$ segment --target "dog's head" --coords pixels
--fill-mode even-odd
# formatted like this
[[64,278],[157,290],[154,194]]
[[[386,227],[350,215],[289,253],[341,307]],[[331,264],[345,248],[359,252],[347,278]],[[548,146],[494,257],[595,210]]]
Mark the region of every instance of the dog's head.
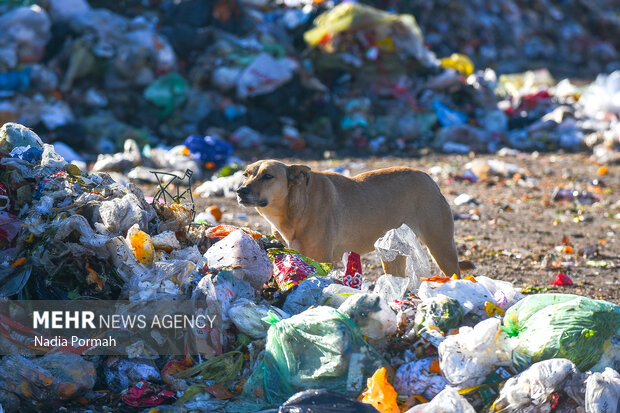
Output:
[[238,203],[244,206],[266,207],[271,203],[283,200],[287,197],[292,187],[299,185],[308,185],[310,168],[304,165],[287,165],[281,162],[273,160],[262,160],[249,165],[244,172],[245,180],[237,192]]

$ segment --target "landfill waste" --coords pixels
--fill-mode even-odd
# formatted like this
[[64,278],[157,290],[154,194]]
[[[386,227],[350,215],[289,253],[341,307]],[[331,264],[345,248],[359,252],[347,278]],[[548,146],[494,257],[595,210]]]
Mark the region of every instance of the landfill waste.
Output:
[[95,384],[96,378],[95,365],[78,355],[64,354],[49,354],[33,360],[20,356],[4,356],[0,362],[1,371],[13,373],[4,375],[0,380],[0,404],[8,411],[41,410],[58,401],[69,400],[85,396],[91,391]]
[[414,323],[416,331],[420,332],[430,327],[434,327],[439,329],[444,332],[448,332],[453,328],[460,326],[463,321],[464,313],[463,308],[457,300],[441,294],[440,294],[420,303],[417,309]]
[[394,334],[397,330],[396,313],[391,309],[386,301],[381,296],[374,294],[353,294],[342,303],[338,308],[338,310],[349,317],[359,328],[363,335],[372,341],[385,338]]
[[463,389],[480,385],[497,366],[512,366],[512,350],[508,336],[500,329],[501,321],[496,318],[490,318],[479,323],[474,327],[461,327],[458,334],[445,337],[439,346],[439,355],[440,367],[442,374],[450,384],[458,389]]
[[585,393],[585,406],[586,412],[609,411],[614,411],[620,403],[620,372],[607,367],[602,373],[596,372],[589,375],[585,381],[586,386]]
[[319,390],[308,390],[297,393],[282,404],[278,410],[279,413],[296,413],[300,411],[311,413],[377,413],[378,411],[371,405],[350,399],[340,394],[323,389]]
[[261,399],[268,403],[281,403],[298,391],[318,387],[326,387],[338,392],[355,396],[360,394],[367,378],[371,376],[384,362],[381,356],[365,342],[357,326],[346,316],[333,308],[320,306],[303,312],[288,319],[277,321],[268,331],[265,353],[263,360],[245,384],[243,392],[249,397]]
[[[389,230],[384,237],[378,239],[375,243],[375,249],[382,261],[392,262],[397,259],[406,259],[405,274],[409,280],[409,284],[407,288],[414,290],[419,287],[421,278],[430,276],[430,266],[426,252],[423,249],[414,232],[405,223],[397,229]],[[400,274],[391,274],[396,275],[400,276]]]
[[387,376],[387,371],[385,367],[380,367],[367,381],[367,387],[360,397],[360,401],[364,403],[370,404],[376,408],[380,413],[399,413],[400,409],[397,404],[397,394],[392,385],[388,381]]
[[454,388],[448,386],[437,395],[433,399],[431,402],[417,405],[408,410],[407,413],[437,413],[449,411],[456,413],[473,413],[476,411],[470,404],[465,397],[461,396]]
[[557,391],[561,390],[576,401],[578,405],[584,405],[582,389],[583,375],[570,360],[560,358],[538,362],[525,371],[507,381],[502,388],[499,396],[492,406],[492,411],[550,411],[557,402],[553,396]]
[[429,357],[403,364],[397,369],[394,380],[394,387],[398,394],[420,395],[430,401],[446,387],[447,382],[440,374],[437,357]]
[[[192,300],[220,321],[210,330],[196,331],[199,355],[151,357],[65,355],[63,346],[40,357],[22,357],[29,332],[0,316],[0,348],[14,351],[1,359],[0,393],[0,411],[141,409],[157,406],[158,411],[257,411],[267,406],[282,411],[396,411],[386,372],[396,369],[394,387],[403,410],[426,412],[500,410],[612,411],[619,403],[620,334],[617,305],[583,297],[546,293],[548,288],[580,294],[593,289],[583,282],[582,269],[612,271],[619,263],[609,251],[614,239],[579,238],[539,259],[524,242],[512,251],[489,251],[488,260],[520,257],[557,275],[525,289],[540,294],[523,298],[519,285],[479,275],[461,281],[432,276],[428,257],[410,228],[395,229],[377,242],[376,250],[383,260],[406,260],[406,278],[385,274],[368,279],[366,259],[351,252],[334,270],[249,229],[230,226],[228,205],[209,199],[227,213],[194,208],[193,196],[234,198],[243,178],[243,160],[268,155],[305,158],[396,154],[421,159],[434,152],[465,154],[468,159],[437,173],[438,180],[472,183],[449,194],[461,208],[454,217],[486,224],[489,204],[475,189],[527,187],[531,191],[522,200],[509,194],[501,207],[507,217],[515,205],[538,199],[556,209],[553,232],[565,222],[587,227],[594,213],[603,216],[611,234],[619,218],[615,167],[620,161],[620,60],[618,4],[605,0],[467,2],[403,0],[355,2],[296,0],[149,1],[53,0],[0,2],[0,303],[22,300]],[[557,150],[590,154],[596,182],[576,175]],[[480,254],[475,233],[456,241],[461,255]],[[550,170],[563,169],[562,179],[549,186],[538,183]],[[520,167],[523,160],[542,159],[541,170]],[[359,167],[333,163],[330,168],[345,174]],[[145,184],[161,189],[153,198],[143,195]],[[499,219],[488,222],[500,228],[513,223]],[[494,153],[480,160],[474,153]]]
[[609,302],[568,294],[541,294],[527,297],[508,309],[503,320],[503,328],[509,336],[519,339],[513,351],[532,363],[553,358],[568,358],[582,371],[592,368],[599,360],[610,341],[620,327],[620,307]]

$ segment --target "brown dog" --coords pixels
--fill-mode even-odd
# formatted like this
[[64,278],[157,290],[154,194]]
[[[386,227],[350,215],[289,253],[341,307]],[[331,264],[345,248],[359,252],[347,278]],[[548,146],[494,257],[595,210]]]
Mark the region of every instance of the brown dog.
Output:
[[[431,177],[424,172],[406,167],[394,167],[368,172],[349,178],[337,173],[315,171],[304,165],[289,165],[273,160],[263,160],[249,165],[244,174],[246,178],[243,184],[237,191],[239,204],[253,207],[271,224],[274,234],[289,247],[321,262],[335,262],[340,260],[345,252],[352,251],[362,254],[373,251],[375,241],[391,229],[407,224],[427,247],[440,268],[447,276],[460,275],[459,264],[454,239],[454,228],[452,212],[448,203]],[[401,258],[391,262],[383,262],[384,272],[404,277],[405,259]]]

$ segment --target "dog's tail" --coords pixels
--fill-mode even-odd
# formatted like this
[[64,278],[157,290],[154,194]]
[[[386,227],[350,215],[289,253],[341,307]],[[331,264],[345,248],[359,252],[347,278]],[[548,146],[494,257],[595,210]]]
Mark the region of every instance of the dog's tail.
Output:
[[476,268],[476,267],[473,262],[472,262],[468,260],[463,260],[465,261],[459,261],[459,268],[461,272],[464,272],[472,270]]

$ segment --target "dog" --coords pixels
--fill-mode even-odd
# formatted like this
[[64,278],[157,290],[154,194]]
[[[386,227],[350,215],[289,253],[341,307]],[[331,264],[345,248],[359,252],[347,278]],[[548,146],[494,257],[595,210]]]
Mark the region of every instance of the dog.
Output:
[[[454,239],[454,226],[451,208],[435,182],[428,174],[416,169],[405,167],[392,167],[363,173],[351,178],[337,173],[315,171],[307,166],[298,164],[290,165],[274,160],[262,160],[249,165],[244,173],[244,182],[237,190],[237,196],[240,206],[255,207],[259,214],[270,223],[273,233],[281,242],[305,255],[321,262],[338,262],[347,250],[362,254],[373,251],[375,241],[391,229],[407,224],[427,247],[442,272],[447,276],[460,275],[461,271]],[[397,276],[405,276],[406,257],[399,256],[395,261],[382,263],[385,272]],[[463,269],[469,269],[470,265],[462,262]]]

